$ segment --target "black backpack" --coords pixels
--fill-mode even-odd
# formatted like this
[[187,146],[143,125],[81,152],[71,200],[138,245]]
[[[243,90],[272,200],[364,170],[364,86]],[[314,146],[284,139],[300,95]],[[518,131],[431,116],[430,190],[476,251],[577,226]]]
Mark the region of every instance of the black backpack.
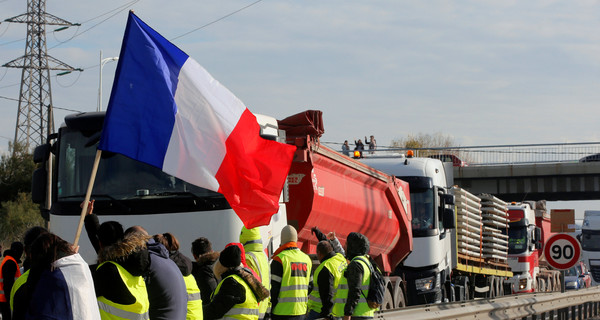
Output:
[[[369,291],[367,296],[365,297],[370,308],[374,309],[380,307],[383,303],[386,288],[385,287],[385,281],[383,275],[376,264],[372,259],[368,259],[369,261],[363,257],[357,257],[366,263],[369,268],[370,272],[370,276]],[[364,295],[364,291],[362,294]]]

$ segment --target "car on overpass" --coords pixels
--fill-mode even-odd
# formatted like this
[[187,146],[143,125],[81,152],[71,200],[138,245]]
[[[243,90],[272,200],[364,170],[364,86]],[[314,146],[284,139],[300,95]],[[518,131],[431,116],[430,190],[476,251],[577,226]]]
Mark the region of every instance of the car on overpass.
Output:
[[600,161],[600,153],[598,153],[596,154],[590,155],[579,159],[579,162],[595,162]]
[[462,160],[458,157],[456,155],[450,154],[434,154],[427,157],[431,158],[438,159],[443,162],[452,162],[454,167],[463,167],[468,166],[468,163]]

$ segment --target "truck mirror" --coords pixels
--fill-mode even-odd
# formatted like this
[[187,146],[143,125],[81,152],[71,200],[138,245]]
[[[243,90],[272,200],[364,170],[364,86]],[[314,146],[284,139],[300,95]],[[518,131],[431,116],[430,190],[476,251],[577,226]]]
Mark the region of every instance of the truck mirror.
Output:
[[440,198],[443,203],[447,205],[454,205],[455,203],[455,196],[451,194],[440,194]]
[[42,167],[37,169],[33,172],[32,179],[31,194],[32,198],[32,202],[39,204],[43,206],[46,199],[47,172],[45,168]]
[[45,161],[49,158],[50,150],[50,144],[46,143],[38,146],[34,149],[33,158],[34,163],[41,163]]
[[537,242],[541,242],[542,237],[541,236],[541,229],[538,227],[536,227],[534,233],[534,237],[536,241]]
[[454,210],[449,208],[444,208],[443,217],[444,228],[449,229],[455,229],[456,227],[455,219]]

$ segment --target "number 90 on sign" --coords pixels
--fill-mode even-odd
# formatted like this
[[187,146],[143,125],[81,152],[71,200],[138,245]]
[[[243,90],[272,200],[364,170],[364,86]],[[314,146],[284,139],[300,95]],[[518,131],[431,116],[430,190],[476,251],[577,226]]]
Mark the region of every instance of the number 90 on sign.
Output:
[[577,240],[572,236],[564,234],[557,234],[549,239],[544,250],[544,252],[546,259],[551,266],[557,269],[568,269],[577,263],[580,258],[581,249]]

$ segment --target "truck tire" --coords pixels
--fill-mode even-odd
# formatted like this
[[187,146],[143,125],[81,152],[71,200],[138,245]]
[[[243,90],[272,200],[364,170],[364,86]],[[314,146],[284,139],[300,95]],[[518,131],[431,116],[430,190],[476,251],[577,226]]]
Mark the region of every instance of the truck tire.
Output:
[[383,299],[383,305],[381,306],[381,310],[390,310],[394,309],[394,302],[391,291],[390,292],[391,285],[392,284],[388,282],[390,285],[386,285],[386,290]]

